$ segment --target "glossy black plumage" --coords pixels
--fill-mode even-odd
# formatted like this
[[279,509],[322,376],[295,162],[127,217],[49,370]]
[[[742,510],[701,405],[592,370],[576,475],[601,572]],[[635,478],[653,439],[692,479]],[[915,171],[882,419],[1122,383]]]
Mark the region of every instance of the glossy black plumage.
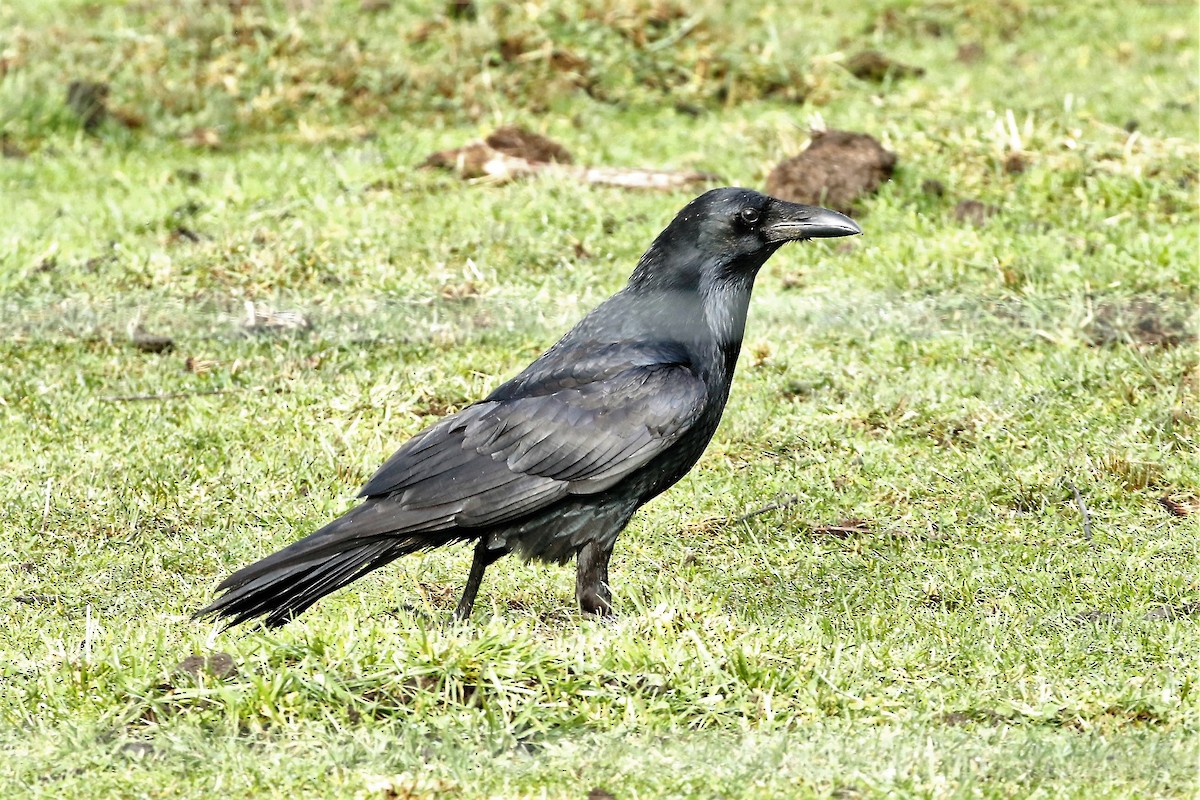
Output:
[[233,574],[217,588],[225,593],[197,615],[228,618],[233,624],[262,616],[268,625],[281,625],[325,595],[404,554],[455,542],[476,541],[474,564],[455,616],[469,616],[485,567],[506,553],[560,562],[577,556],[577,597],[584,612],[609,612],[608,563],[616,538],[640,506],[678,481],[697,461],[715,431],[728,398],[755,276],[765,261],[786,241],[861,233],[853,221],[833,211],[783,202],[745,189],[717,189],[700,196],[683,209],[644,254],[626,287],[594,310],[530,366],[481,401],[441,421],[409,440],[381,467],[361,491],[364,503],[304,539]]

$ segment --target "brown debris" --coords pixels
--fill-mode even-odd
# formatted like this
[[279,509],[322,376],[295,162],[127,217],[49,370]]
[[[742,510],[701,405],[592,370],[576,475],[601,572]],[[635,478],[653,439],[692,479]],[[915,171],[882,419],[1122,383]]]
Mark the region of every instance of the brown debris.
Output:
[[548,60],[550,67],[557,72],[573,74],[577,76],[583,76],[588,72],[590,65],[586,58],[580,56],[569,50],[562,48],[552,48],[549,53]]
[[111,118],[124,127],[131,130],[137,130],[143,128],[146,123],[146,119],[144,115],[137,111],[126,107],[116,107],[108,110]]
[[957,49],[956,56],[957,61],[964,64],[974,64],[983,58],[986,53],[984,46],[977,42],[969,42],[960,45]]
[[440,291],[440,295],[442,299],[448,302],[464,302],[476,299],[481,296],[482,292],[478,284],[475,281],[470,280],[457,284],[448,284],[442,287]]
[[1013,152],[1007,155],[1003,163],[1003,168],[1006,174],[1019,174],[1023,173],[1027,170],[1030,163],[1029,157],[1023,153]]
[[1178,500],[1168,495],[1163,495],[1158,501],[1171,515],[1178,517],[1185,517],[1200,511],[1200,498],[1193,496],[1189,496]]
[[488,164],[499,156],[535,164],[546,164],[553,163],[570,164],[574,161],[568,150],[560,144],[542,135],[517,126],[504,126],[491,133],[482,141],[471,142],[463,147],[433,153],[423,162],[422,167],[437,167],[453,169],[466,179],[482,177],[493,174],[498,170],[520,170],[516,163],[501,167]]
[[1117,301],[1104,302],[1097,305],[1091,321],[1084,331],[1085,337],[1092,346],[1101,346],[1125,341],[1136,345],[1169,348],[1197,340],[1196,319],[1195,310],[1182,303],[1175,303],[1151,297],[1138,297],[1123,302]]
[[73,80],[68,84],[66,101],[68,108],[78,117],[85,131],[92,132],[108,117],[107,101],[110,91],[109,85],[105,83],[80,80]]
[[506,62],[512,62],[521,56],[530,49],[529,41],[521,35],[503,37],[499,42],[498,48],[501,59]]
[[813,133],[812,143],[801,153],[778,164],[767,177],[766,188],[767,193],[785,200],[814,205],[824,205],[844,213],[853,213],[855,201],[877,191],[881,184],[891,178],[897,162],[895,154],[883,148],[877,140],[867,134],[835,130]]
[[543,173],[565,175],[583,183],[637,189],[671,190],[717,180],[717,176],[700,172],[675,172],[630,168],[584,167],[572,165],[570,153],[559,144],[543,136],[515,127],[505,127],[494,132],[484,141],[472,142],[463,147],[433,153],[420,166],[424,168],[439,168],[451,170],[464,180],[480,179],[500,183]]
[[574,159],[565,147],[549,138],[518,126],[503,126],[486,137],[485,144],[506,155],[535,162],[572,164]]
[[813,527],[811,532],[815,535],[826,535],[840,538],[873,533],[869,523],[862,519],[850,518],[831,525],[822,525]]
[[28,153],[11,139],[7,133],[0,133],[0,156],[7,159],[11,159],[22,160],[28,157]]
[[865,50],[854,55],[847,61],[845,66],[848,71],[857,78],[874,83],[883,83],[887,78],[897,79],[922,76],[925,72],[923,68],[903,64],[893,60],[876,50]]
[[192,356],[188,356],[185,361],[185,369],[189,372],[199,375],[205,374],[211,371],[218,366],[220,362],[210,359],[205,359]]
[[174,228],[168,235],[168,241],[173,244],[185,241],[192,243],[202,242],[203,236],[190,228],[181,225]]
[[446,4],[446,14],[450,19],[459,20],[475,20],[479,14],[474,0],[450,0]]
[[977,227],[983,225],[992,217],[1000,212],[998,207],[972,199],[966,199],[957,203],[953,211],[953,215],[956,221],[973,225]]
[[932,197],[942,198],[946,193],[946,188],[943,183],[935,179],[927,179],[922,181],[921,188],[922,193]]

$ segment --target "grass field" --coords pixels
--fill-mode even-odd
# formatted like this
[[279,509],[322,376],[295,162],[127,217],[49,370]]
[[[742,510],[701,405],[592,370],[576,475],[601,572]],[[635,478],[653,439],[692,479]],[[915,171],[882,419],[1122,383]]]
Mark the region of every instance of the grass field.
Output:
[[[1200,789],[1199,361],[1197,357],[1199,20],[1195,3],[999,2],[741,3],[566,0],[519,5],[307,0],[202,2],[17,0],[0,5],[0,722],[0,797],[720,797],[1194,797]],[[614,557],[616,621],[582,619],[573,607],[573,570],[506,560],[490,569],[471,626],[446,624],[470,561],[465,548],[405,559],[336,594],[281,631],[220,631],[189,618],[231,570],[287,544],[346,509],[371,471],[407,437],[510,377],[627,277],[641,251],[693,193],[628,193],[551,177],[494,186],[416,168],[426,156],[514,122],[554,137],[583,164],[706,170],[731,184],[761,187],[772,165],[803,148],[814,125],[870,132],[900,157],[896,177],[856,210],[865,237],[789,247],[760,276],[734,394],[722,428],[695,472],[636,517]],[[859,81],[843,65],[865,47],[926,70],[922,76]],[[72,79],[105,84],[108,116],[85,124],[66,101]],[[961,199],[996,207],[988,219],[957,219]],[[246,326],[275,312],[307,324]]]

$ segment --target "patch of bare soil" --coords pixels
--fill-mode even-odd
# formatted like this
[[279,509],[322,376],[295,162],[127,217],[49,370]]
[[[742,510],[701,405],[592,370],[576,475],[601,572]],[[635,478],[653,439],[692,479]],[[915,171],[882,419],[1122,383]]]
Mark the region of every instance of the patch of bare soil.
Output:
[[767,177],[766,193],[787,200],[800,203],[826,206],[844,213],[854,213],[857,201],[876,192],[883,183],[891,178],[897,162],[896,154],[887,150],[869,134],[835,130],[814,132],[812,142],[805,151],[778,164]]
[[983,225],[1000,211],[998,207],[973,199],[966,199],[958,202],[953,211],[953,215],[956,221],[978,227]]
[[560,144],[539,134],[514,126],[509,126],[497,130],[482,141],[471,142],[464,146],[433,153],[421,164],[421,168],[438,168],[452,171],[463,180],[483,180],[500,183],[541,174],[556,174],[584,183],[631,189],[644,189],[668,191],[716,181],[717,177],[712,174],[692,171],[676,172],[637,168],[575,166],[568,150]]
[[486,137],[484,141],[489,147],[506,155],[535,162],[570,164],[574,161],[568,150],[561,144],[545,136],[518,126],[502,126]]
[[1140,346],[1161,347],[1172,347],[1197,340],[1196,311],[1179,303],[1151,297],[1138,297],[1127,300],[1103,302],[1096,306],[1093,317],[1084,332],[1087,341],[1095,347],[1118,343],[1129,343]]
[[896,61],[875,50],[864,50],[851,57],[845,64],[846,69],[856,77],[862,80],[874,83],[881,83],[888,79],[897,79],[923,76],[925,71],[923,68],[904,64]]

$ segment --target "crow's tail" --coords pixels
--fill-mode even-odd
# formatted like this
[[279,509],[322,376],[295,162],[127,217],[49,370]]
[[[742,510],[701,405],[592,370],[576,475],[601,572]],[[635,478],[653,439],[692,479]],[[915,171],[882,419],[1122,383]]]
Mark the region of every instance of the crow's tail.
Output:
[[282,626],[321,598],[404,555],[460,540],[449,532],[381,532],[364,530],[360,512],[371,512],[368,503],[302,540],[234,573],[216,588],[225,593],[196,613],[195,618],[227,619],[230,627],[261,616],[269,627]]

